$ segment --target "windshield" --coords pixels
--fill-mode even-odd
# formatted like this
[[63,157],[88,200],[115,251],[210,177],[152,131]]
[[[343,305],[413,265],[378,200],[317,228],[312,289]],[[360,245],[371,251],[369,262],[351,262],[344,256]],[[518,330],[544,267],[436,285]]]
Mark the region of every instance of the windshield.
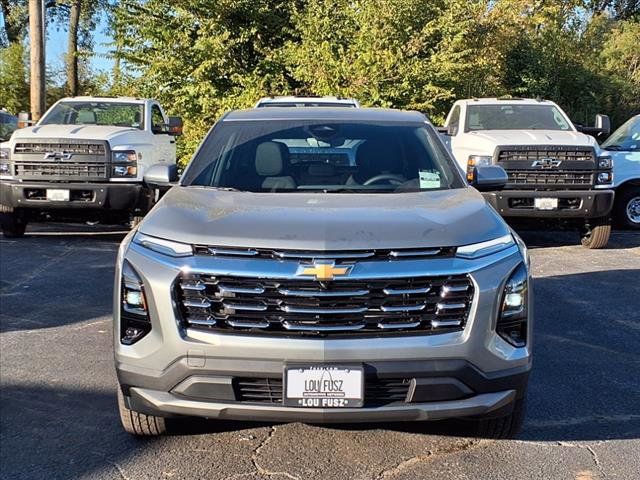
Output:
[[0,112],[0,140],[3,141],[8,140],[13,132],[17,129],[17,117],[7,114]]
[[74,125],[103,125],[129,127],[143,129],[143,104],[133,103],[99,102],[77,102],[61,102],[54,106],[43,118],[39,123],[41,125],[53,124]]
[[491,130],[558,130],[567,131],[572,130],[572,126],[557,107],[550,105],[532,105],[501,104],[497,105],[468,105],[467,112],[466,131]]
[[617,130],[602,144],[602,148],[609,150],[632,151],[640,151],[640,116],[637,116],[630,119]]
[[224,121],[218,124],[206,138],[183,177],[182,185],[212,187],[254,192],[302,192],[314,191],[347,193],[402,192],[445,189],[463,187],[464,183],[434,130],[425,124],[405,124],[321,122],[310,120],[272,120],[268,121]]

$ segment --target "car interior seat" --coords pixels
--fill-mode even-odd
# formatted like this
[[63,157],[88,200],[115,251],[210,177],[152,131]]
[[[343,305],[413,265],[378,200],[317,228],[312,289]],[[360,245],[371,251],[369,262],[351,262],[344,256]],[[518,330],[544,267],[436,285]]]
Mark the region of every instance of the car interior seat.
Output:
[[255,166],[257,174],[262,178],[262,189],[266,190],[287,189],[295,189],[297,186],[295,180],[290,176],[285,174],[285,168],[288,164],[289,150],[283,143],[271,141],[267,141],[259,144],[256,149],[255,160]]

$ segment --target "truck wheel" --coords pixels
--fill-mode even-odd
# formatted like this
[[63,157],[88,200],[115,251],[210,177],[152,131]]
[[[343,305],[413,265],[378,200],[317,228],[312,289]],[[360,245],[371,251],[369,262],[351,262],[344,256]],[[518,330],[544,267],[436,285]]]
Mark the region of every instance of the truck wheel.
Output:
[[608,242],[611,231],[611,220],[607,217],[599,217],[601,218],[590,219],[588,227],[586,225],[581,241],[583,246],[590,249],[599,249],[604,247]]
[[130,409],[126,405],[123,394],[119,386],[117,390],[119,412],[122,425],[125,431],[131,435],[140,436],[155,436],[164,434],[167,431],[165,419],[161,417],[143,414]]
[[480,418],[474,421],[474,425],[473,432],[474,436],[481,438],[502,439],[514,438],[520,432],[524,419],[526,411],[526,402],[524,397],[515,401],[512,412],[508,415],[490,418]]
[[640,227],[640,187],[636,186],[632,186],[620,191],[616,192],[616,196],[614,209],[614,213],[620,225],[624,227],[638,230]]
[[8,207],[4,205],[0,205],[0,226],[5,237],[8,238],[18,238],[24,236],[27,224],[27,222],[22,215],[14,211],[13,207]]

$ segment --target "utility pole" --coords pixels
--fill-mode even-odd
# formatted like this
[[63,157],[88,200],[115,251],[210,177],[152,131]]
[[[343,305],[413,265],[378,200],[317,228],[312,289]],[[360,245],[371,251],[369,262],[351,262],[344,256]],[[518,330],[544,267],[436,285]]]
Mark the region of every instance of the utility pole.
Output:
[[44,9],[42,0],[29,0],[29,24],[30,46],[30,94],[31,116],[33,121],[39,120],[45,109],[45,63],[44,40]]

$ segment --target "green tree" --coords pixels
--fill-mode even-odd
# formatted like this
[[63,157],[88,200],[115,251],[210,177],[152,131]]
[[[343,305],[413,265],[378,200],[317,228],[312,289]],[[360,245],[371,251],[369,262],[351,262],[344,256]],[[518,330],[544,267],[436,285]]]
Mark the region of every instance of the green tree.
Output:
[[14,114],[23,111],[27,111],[29,107],[29,87],[27,80],[26,54],[22,43],[13,43],[8,46],[0,49],[0,107],[4,107]]

